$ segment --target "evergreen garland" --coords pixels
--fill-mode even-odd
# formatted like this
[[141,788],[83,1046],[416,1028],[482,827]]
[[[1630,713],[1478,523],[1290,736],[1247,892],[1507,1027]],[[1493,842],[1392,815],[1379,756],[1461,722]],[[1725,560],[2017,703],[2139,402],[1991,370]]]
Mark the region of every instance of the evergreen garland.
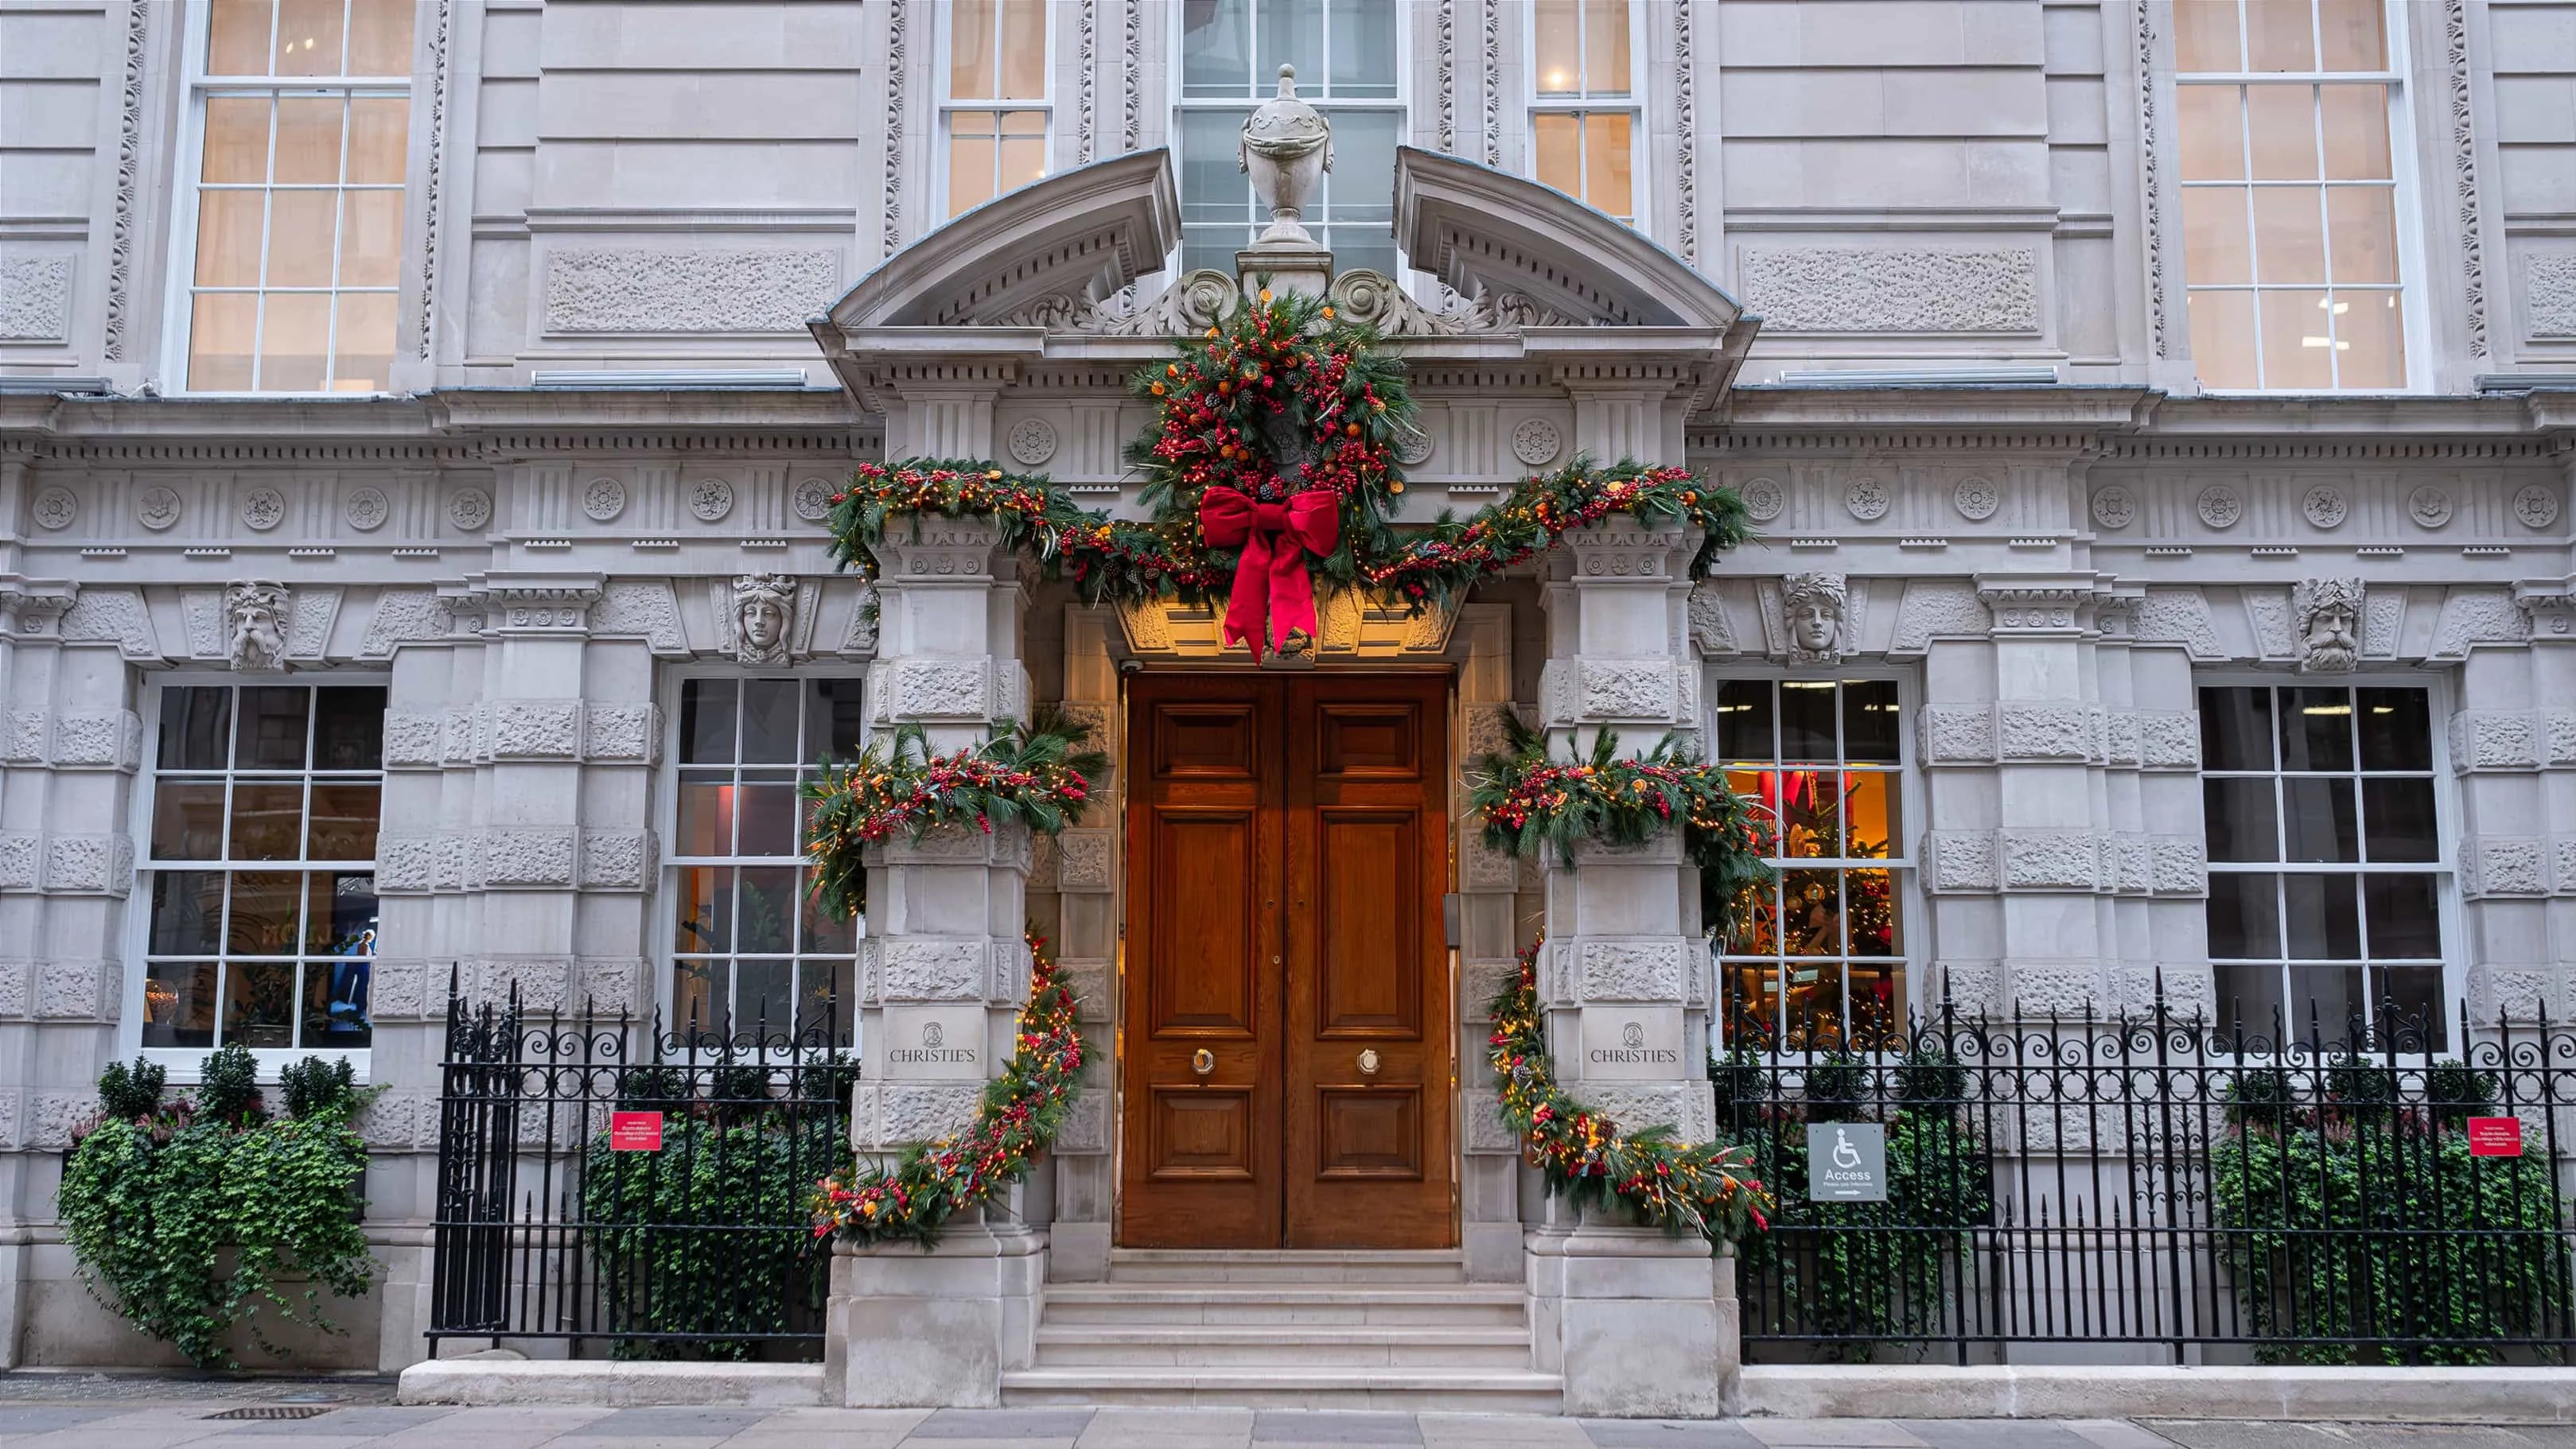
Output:
[[1667,733],[1649,753],[1633,758],[1617,757],[1618,736],[1607,728],[1598,732],[1588,759],[1550,761],[1543,738],[1507,710],[1501,712],[1507,748],[1483,759],[1471,781],[1470,808],[1483,818],[1482,837],[1493,849],[1528,858],[1552,847],[1569,867],[1578,842],[1591,840],[1614,846],[1638,846],[1680,824],[1687,854],[1702,872],[1703,899],[1726,902],[1769,879],[1769,827],[1728,785],[1723,768],[1696,761],[1674,733]]

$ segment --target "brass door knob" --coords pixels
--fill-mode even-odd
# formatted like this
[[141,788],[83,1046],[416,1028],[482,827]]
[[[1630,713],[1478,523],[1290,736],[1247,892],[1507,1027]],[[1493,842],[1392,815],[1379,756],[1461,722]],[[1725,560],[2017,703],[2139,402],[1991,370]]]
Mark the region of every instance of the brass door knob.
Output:
[[1363,1075],[1372,1076],[1378,1071],[1380,1064],[1379,1055],[1372,1049],[1364,1049],[1358,1055],[1358,1069]]
[[1216,1064],[1216,1060],[1212,1052],[1204,1047],[1194,1052],[1191,1062],[1194,1073],[1203,1076],[1211,1074]]

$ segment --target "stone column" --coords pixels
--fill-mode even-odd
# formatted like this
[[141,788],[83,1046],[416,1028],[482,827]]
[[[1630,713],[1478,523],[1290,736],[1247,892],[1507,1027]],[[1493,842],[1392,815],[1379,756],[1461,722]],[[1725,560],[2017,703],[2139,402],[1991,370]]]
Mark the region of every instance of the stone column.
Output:
[[1109,1133],[1116,1021],[1120,818],[1118,809],[1119,687],[1109,639],[1117,626],[1111,610],[1067,604],[1064,614],[1063,713],[1091,729],[1086,746],[1111,755],[1113,766],[1093,781],[1085,826],[1065,831],[1041,856],[1053,873],[1031,887],[1058,892],[1057,960],[1075,998],[1086,1050],[1085,1084],[1071,1118],[1053,1146],[1056,1195],[1049,1237],[1050,1281],[1097,1280],[1107,1277],[1116,1179]]
[[[1526,1279],[1520,1192],[1522,1143],[1501,1116],[1489,1060],[1490,1003],[1517,976],[1523,862],[1483,844],[1480,818],[1462,811],[1456,842],[1461,910],[1457,996],[1462,1162],[1460,1203],[1462,1243],[1470,1281],[1514,1282]],[[1463,775],[1504,746],[1503,712],[1519,709],[1512,701],[1512,606],[1504,602],[1463,605],[1457,630],[1466,639],[1466,661],[1458,677],[1460,721],[1454,767]]]
[[[867,879],[868,931],[860,961],[859,1025],[866,1075],[853,1098],[852,1143],[861,1154],[889,1162],[911,1144],[953,1132],[970,1122],[985,1084],[1010,1060],[1028,976],[1025,894],[1032,850],[1025,827],[998,826],[988,834],[967,827],[873,849]],[[934,1250],[898,1245],[836,1251],[826,1357],[826,1401],[854,1406],[988,1406],[999,1402],[1000,1372],[1031,1363],[1045,1260],[1045,1236],[1024,1226],[1014,1201],[952,1219]],[[924,725],[934,754],[982,741],[994,719],[1022,717],[1028,689],[1020,649],[1026,598],[1014,555],[997,548],[998,531],[985,521],[925,519],[879,546],[880,644],[869,687],[871,725],[882,734],[908,722]]]
[[[1700,931],[1697,876],[1676,829],[1635,850],[1584,846],[1570,869],[1551,856],[1543,861],[1546,940],[1537,987],[1560,1080],[1571,1095],[1606,1112],[1625,1129],[1667,1125],[1686,1143],[1713,1136],[1714,1102],[1696,1043],[1704,1042],[1712,968]],[[1717,1414],[1726,1389],[1713,1262],[1707,1243],[1608,1216],[1571,1217],[1553,1201],[1545,1224],[1530,1237],[1529,1279],[1541,1366],[1563,1372],[1567,1413],[1657,1417]],[[1542,676],[1543,721],[1555,750],[1588,750],[1601,729],[1617,730],[1623,754],[1650,748],[1667,729],[1692,727],[1698,716],[1698,678],[1686,648],[1687,566],[1699,540],[1694,530],[1649,530],[1630,524],[1568,534],[1543,591],[1548,653]]]

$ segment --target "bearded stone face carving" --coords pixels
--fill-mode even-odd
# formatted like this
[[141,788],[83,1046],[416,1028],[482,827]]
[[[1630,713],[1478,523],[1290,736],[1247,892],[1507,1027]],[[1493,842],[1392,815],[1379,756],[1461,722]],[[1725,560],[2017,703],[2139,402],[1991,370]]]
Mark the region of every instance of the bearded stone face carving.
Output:
[[1782,580],[1783,629],[1791,662],[1806,664],[1834,663],[1848,653],[1847,580],[1841,573],[1803,572],[1786,575]]
[[2293,646],[2302,673],[2348,673],[2356,667],[2360,657],[2359,630],[2364,604],[2364,581],[2357,577],[2306,579],[2295,585],[2292,592]]
[[774,665],[787,663],[797,589],[793,577],[782,574],[737,575],[733,583],[734,652],[738,662],[751,665]]
[[249,582],[229,585],[225,595],[225,616],[230,668],[242,672],[278,672],[285,668],[286,644],[285,625],[289,594],[283,583]]

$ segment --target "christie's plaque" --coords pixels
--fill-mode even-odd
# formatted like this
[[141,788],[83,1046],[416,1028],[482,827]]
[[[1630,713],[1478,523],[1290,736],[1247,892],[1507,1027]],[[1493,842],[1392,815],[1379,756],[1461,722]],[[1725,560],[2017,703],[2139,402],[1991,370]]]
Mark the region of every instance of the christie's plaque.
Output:
[[882,1075],[888,1078],[946,1080],[983,1080],[987,1075],[986,1010],[979,1006],[887,1007],[881,1024],[882,1052],[872,1048],[867,1054],[883,1062]]
[[1670,1080],[1681,1076],[1684,1061],[1682,1009],[1678,1007],[1624,1006],[1597,1003],[1586,1007],[1582,1019],[1582,1077],[1594,1080]]

